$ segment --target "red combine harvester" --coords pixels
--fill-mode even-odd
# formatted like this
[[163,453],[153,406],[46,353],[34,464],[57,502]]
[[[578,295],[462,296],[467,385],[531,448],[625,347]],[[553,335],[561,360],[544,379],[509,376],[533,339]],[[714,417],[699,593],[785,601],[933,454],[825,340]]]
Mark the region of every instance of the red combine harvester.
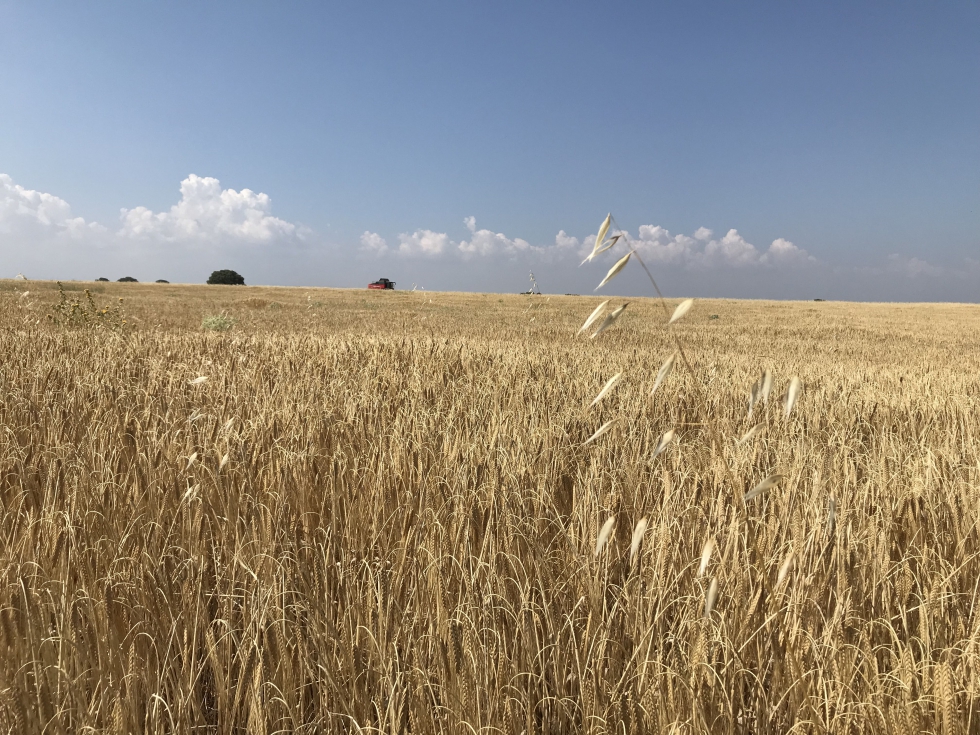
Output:
[[386,278],[381,278],[377,281],[369,284],[368,289],[389,290],[387,289],[394,290],[395,286],[395,282],[391,281]]

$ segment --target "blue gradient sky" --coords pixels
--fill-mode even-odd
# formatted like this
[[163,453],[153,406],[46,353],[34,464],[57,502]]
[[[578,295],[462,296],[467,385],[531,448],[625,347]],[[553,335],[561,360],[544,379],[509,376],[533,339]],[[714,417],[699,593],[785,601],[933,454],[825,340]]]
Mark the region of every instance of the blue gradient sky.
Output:
[[[0,2],[0,174],[0,276],[90,278],[98,275],[202,281],[213,268],[239,266],[252,283],[354,286],[381,275],[434,288],[517,291],[532,269],[551,292],[587,292],[600,280],[610,261],[576,267],[607,211],[635,238],[644,224],[666,228],[668,235],[648,234],[643,250],[672,292],[723,296],[980,301],[980,3],[343,3],[117,3]],[[193,173],[221,183],[177,213],[181,183]],[[63,201],[76,225],[30,209],[43,192]],[[766,254],[779,237],[799,249],[792,264]],[[642,281],[626,273],[607,290],[643,293]],[[119,210],[146,207],[143,227],[127,226]],[[754,252],[719,244],[732,228]],[[245,189],[269,196],[269,202],[235,199]],[[250,217],[269,218],[259,230],[236,227]],[[558,231],[577,242],[556,249]],[[429,248],[424,231],[446,237]],[[186,217],[201,225],[188,236]],[[692,240],[702,226],[714,235]]]

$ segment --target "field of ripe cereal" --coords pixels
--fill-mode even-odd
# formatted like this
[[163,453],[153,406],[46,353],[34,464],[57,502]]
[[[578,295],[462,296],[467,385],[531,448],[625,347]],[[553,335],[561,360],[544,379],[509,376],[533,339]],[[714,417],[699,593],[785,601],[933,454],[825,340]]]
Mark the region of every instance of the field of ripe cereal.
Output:
[[[142,284],[69,284],[61,308],[57,284],[2,281],[0,302],[0,732],[93,733],[624,733],[643,732],[798,733],[977,732],[980,719],[980,306],[702,301],[673,326],[695,374],[680,359],[652,396],[659,369],[675,350],[660,303],[638,298],[595,340],[575,332],[604,297],[488,295]],[[795,375],[803,387],[788,418],[784,396]],[[622,376],[598,403],[589,405],[618,372]]]

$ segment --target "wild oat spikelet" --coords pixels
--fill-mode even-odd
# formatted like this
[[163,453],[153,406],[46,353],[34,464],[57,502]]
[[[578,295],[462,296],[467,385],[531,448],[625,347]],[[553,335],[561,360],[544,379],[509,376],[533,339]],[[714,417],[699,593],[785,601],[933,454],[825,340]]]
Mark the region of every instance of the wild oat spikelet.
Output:
[[748,411],[748,416],[751,417],[756,403],[758,402],[761,387],[758,382],[752,385],[749,392],[748,397],[749,408]]
[[767,404],[770,396],[773,382],[772,373],[768,370],[766,370],[763,376],[761,386],[761,398],[764,403]]
[[601,225],[594,244],[592,252],[582,261],[581,265],[592,260],[600,251],[605,236],[609,229],[611,222],[611,213],[609,213]]
[[718,594],[718,584],[717,577],[712,577],[706,596],[705,603],[704,615],[706,618],[710,616],[716,602]]
[[645,517],[639,520],[634,530],[631,542],[630,555],[629,559],[631,564],[633,563],[637,554],[648,524],[647,518]]
[[616,418],[605,423],[588,439],[586,441],[583,446],[587,445],[600,437],[609,431],[612,426],[616,423]]
[[686,315],[692,307],[694,302],[693,299],[687,299],[679,303],[668,322],[668,325],[673,323]]
[[798,377],[794,376],[791,381],[786,395],[785,410],[785,417],[788,418],[794,406],[798,399],[802,386],[801,380]]
[[611,535],[615,524],[615,516],[610,516],[603,525],[598,535],[595,551],[595,556],[598,557]]
[[783,582],[790,570],[793,564],[795,557],[794,551],[791,550],[787,555],[785,559],[782,563],[778,572],[776,584],[777,587]]
[[780,475],[771,475],[763,480],[751,490],[746,493],[743,498],[743,502],[747,502],[755,498],[767,490],[781,483],[784,478]]
[[703,575],[707,568],[715,546],[715,542],[713,537],[709,537],[706,541],[702,549],[701,560],[698,572],[699,577]]
[[609,302],[609,299],[599,304],[596,308],[590,315],[576,334],[576,337],[589,328],[599,317],[606,306]]
[[737,440],[737,444],[743,444],[754,438],[762,432],[764,428],[763,424],[760,423],[755,425],[739,439]]
[[666,449],[669,444],[673,441],[675,434],[674,429],[670,429],[661,436],[655,449],[651,459],[655,458]]
[[605,397],[612,389],[620,379],[622,375],[621,371],[609,379],[599,393],[590,404],[588,408],[590,409]]
[[617,234],[608,240],[596,251],[596,255],[600,254],[612,248],[618,241],[622,236],[622,234]]
[[609,328],[616,322],[628,305],[628,302],[622,305],[609,314],[602,323],[599,328],[590,338],[594,339]]
[[227,453],[223,455],[219,464],[219,470],[223,469],[225,465],[229,462],[230,457],[229,456]]
[[611,213],[607,213],[607,215],[599,229],[594,247],[594,252],[600,248],[609,229],[611,224]]
[[194,463],[198,457],[198,453],[194,452],[189,456],[187,464],[185,468],[185,471],[189,469]]
[[594,290],[597,290],[601,288],[615,277],[625,266],[628,262],[633,252],[632,250],[612,266],[605,277]]
[[661,367],[658,373],[652,390],[650,394],[652,396],[663,382],[669,375],[673,369],[677,354],[677,352],[673,352],[668,358]]
[[200,376],[196,378],[191,380],[190,380],[188,384],[193,386],[200,385],[208,381],[208,376]]

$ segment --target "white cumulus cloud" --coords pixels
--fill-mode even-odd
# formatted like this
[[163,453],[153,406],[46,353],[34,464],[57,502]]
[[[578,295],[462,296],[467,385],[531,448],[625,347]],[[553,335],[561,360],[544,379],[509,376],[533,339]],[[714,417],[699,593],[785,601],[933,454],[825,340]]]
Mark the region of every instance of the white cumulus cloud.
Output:
[[14,183],[9,175],[0,173],[0,233],[28,240],[34,239],[65,238],[77,240],[106,233],[105,227],[93,222],[86,222],[82,217],[73,217],[68,202],[52,194],[29,189]]
[[[542,249],[533,247],[526,241],[520,238],[512,239],[503,234],[484,229],[477,229],[475,217],[470,216],[464,219],[464,223],[471,234],[471,238],[457,242],[451,239],[448,234],[420,228],[413,233],[402,233],[398,235],[399,244],[393,252],[406,257],[428,257],[451,256],[464,257],[510,255],[535,252]],[[385,239],[377,233],[366,231],[360,236],[360,249],[365,252],[379,255],[392,252]]]
[[[917,278],[923,276],[941,276],[946,275],[947,269],[941,266],[932,264],[925,260],[917,257],[911,257],[894,253],[889,255],[886,268],[888,272],[897,273],[912,278]],[[967,265],[969,265],[969,259],[967,259]]]
[[816,261],[805,250],[782,238],[775,239],[767,250],[762,250],[746,240],[736,229],[730,229],[722,238],[715,238],[712,230],[702,227],[695,231],[693,237],[682,234],[674,235],[661,226],[641,225],[638,231],[638,239],[633,240],[633,244],[642,257],[656,263],[695,268],[785,266],[804,265]]
[[382,255],[388,251],[387,241],[378,234],[366,230],[360,237],[360,247],[364,251],[378,255]]
[[243,243],[260,244],[291,239],[302,235],[295,224],[275,217],[271,213],[271,200],[267,194],[254,192],[249,189],[222,189],[219,179],[191,174],[180,184],[181,200],[167,211],[156,213],[143,206],[121,210],[121,227],[117,234],[123,238],[130,239],[213,244]]
[[809,255],[805,250],[782,238],[778,238],[772,242],[767,253],[762,257],[767,261],[774,264],[801,264],[809,262],[814,262],[816,259]]
[[[779,267],[802,266],[816,261],[805,250],[783,238],[775,239],[765,251],[747,241],[736,229],[730,229],[722,238],[715,238],[712,230],[700,226],[691,237],[683,234],[673,235],[660,225],[641,225],[635,238],[624,232],[625,238],[606,258],[620,257],[628,242],[645,259],[653,263],[691,268],[750,267]],[[540,246],[487,229],[478,229],[475,217],[469,216],[463,221],[471,236],[456,243],[448,234],[425,229],[400,234],[398,248],[390,248],[384,238],[376,233],[367,231],[360,237],[360,250],[377,255],[392,252],[408,257],[442,257],[483,258],[525,256],[550,263],[581,261],[592,249],[597,235],[593,234],[581,240],[560,229],[553,244]]]
[[429,230],[420,229],[411,234],[403,233],[399,235],[399,242],[398,253],[405,256],[419,256],[436,257],[448,252],[454,245],[446,233],[440,233]]
[[465,255],[480,255],[484,256],[497,255],[510,255],[531,252],[533,247],[526,241],[520,238],[511,239],[501,233],[497,233],[486,229],[477,230],[475,216],[466,217],[464,221],[472,236],[469,241],[464,240],[459,243],[458,250]]

